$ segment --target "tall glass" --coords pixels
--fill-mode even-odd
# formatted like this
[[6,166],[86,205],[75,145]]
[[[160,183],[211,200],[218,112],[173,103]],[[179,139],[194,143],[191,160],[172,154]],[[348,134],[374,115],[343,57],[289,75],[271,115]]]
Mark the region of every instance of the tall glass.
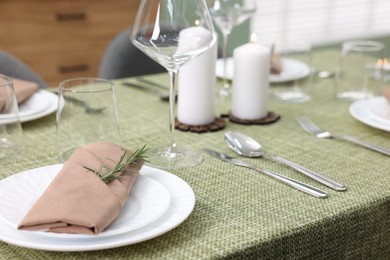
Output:
[[366,99],[381,94],[383,85],[382,74],[382,64],[378,61],[383,61],[385,46],[379,42],[363,40],[356,41],[350,41],[343,43],[340,58],[340,63],[336,73],[335,84],[336,82],[336,98],[343,101],[352,102],[357,100]]
[[157,167],[165,169],[173,169],[193,166],[202,162],[202,157],[200,154],[190,150],[178,147],[173,138],[175,115],[174,111],[175,97],[175,80],[180,67],[204,52],[210,48],[216,41],[215,33],[211,18],[204,0],[142,0],[139,7],[131,33],[131,39],[134,45],[150,57],[167,69],[170,79],[169,120],[169,127],[171,135],[171,139],[167,147],[159,148],[149,156],[150,163]]
[[223,75],[224,73],[223,81],[224,79],[223,87],[219,94],[223,96],[229,96],[231,91],[229,82],[227,78],[227,67],[228,45],[228,38],[231,33],[233,28],[239,25],[251,17],[251,16],[256,10],[256,0],[207,0],[207,4],[212,18],[217,26],[221,31],[223,38],[223,47],[222,51],[223,61]]
[[116,91],[114,83],[107,80],[95,78],[75,78],[60,82],[59,87],[59,101],[56,116],[56,142],[58,157],[61,162],[66,161],[74,151],[74,150],[87,144],[99,141],[108,141],[116,143],[121,143],[117,106]]
[[14,91],[12,79],[4,75],[0,74],[0,160],[8,158],[13,158],[22,152],[23,144],[23,137],[21,123],[19,117],[19,111],[16,96]]

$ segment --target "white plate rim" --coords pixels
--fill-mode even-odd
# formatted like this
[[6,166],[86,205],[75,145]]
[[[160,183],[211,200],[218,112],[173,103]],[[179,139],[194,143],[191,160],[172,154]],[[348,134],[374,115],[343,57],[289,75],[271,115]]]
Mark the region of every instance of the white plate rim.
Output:
[[[115,222],[120,219],[121,215],[111,224],[117,228],[112,229],[109,225],[106,230],[95,236],[99,238],[116,235],[136,230],[153,222],[163,215],[168,210],[171,200],[170,195],[167,189],[161,184],[149,177],[140,175],[137,179],[131,191],[129,196],[134,198],[134,204],[141,202],[140,206],[131,219],[132,223],[122,224]],[[14,192],[18,192],[15,185],[23,180],[21,191],[23,194],[27,192],[31,196],[18,205],[25,210],[35,202],[61,169],[62,165],[59,165],[29,170],[29,178],[25,180],[21,178],[16,182],[10,182],[12,189],[8,184],[8,191],[10,188]],[[79,234],[62,234],[56,233],[35,231],[34,234],[38,236],[67,239],[90,239],[92,236]],[[6,190],[4,193],[0,194],[0,209],[5,207],[9,204],[14,204],[12,200],[1,199],[8,194]],[[5,224],[9,223],[15,230],[18,224],[6,217],[6,214],[0,215],[0,220],[1,218]],[[149,193],[144,195],[140,194],[140,189],[149,189]],[[38,180],[38,188],[32,183],[37,181],[33,176],[39,176],[40,184]],[[131,198],[124,204],[131,207]],[[23,214],[20,219],[28,212],[18,212],[18,214]],[[158,193],[158,199],[154,196]],[[122,217],[127,216],[122,214]]]
[[375,97],[369,99],[356,101],[352,103],[349,107],[349,111],[352,116],[353,117],[357,120],[369,126],[382,130],[390,132],[390,125],[386,124],[382,123],[384,122],[379,121],[372,117],[371,112],[369,112],[370,104],[371,104],[382,97]]
[[[18,105],[19,111],[19,117],[21,118],[28,117],[34,114],[40,113],[46,109],[50,106],[50,100],[48,100],[42,90],[37,90],[39,91],[34,92],[29,98],[22,103]],[[1,114],[0,117],[0,122],[5,122],[13,118],[6,114],[6,115]]]
[[[288,77],[282,77],[278,75],[272,74],[270,74],[269,79],[270,83],[277,83],[286,82],[303,78],[309,75],[310,73],[310,69],[308,65],[301,61],[289,58],[282,58],[282,63],[293,63],[297,64],[302,67],[302,68],[301,72]],[[219,78],[223,78],[224,76],[221,71],[223,70],[218,68],[222,65],[223,61],[222,59],[218,59],[216,65],[216,74]],[[227,59],[228,66],[232,66],[233,60],[232,56],[231,57]],[[234,79],[233,78],[233,75],[229,75],[226,77],[230,80]],[[228,71],[233,69],[228,67]]]
[[42,94],[46,96],[48,99],[50,103],[50,105],[44,110],[39,113],[34,114],[29,116],[21,117],[20,120],[22,123],[30,121],[44,117],[56,111],[58,107],[58,96],[55,94],[47,90],[40,90]]
[[[42,238],[33,236],[32,232],[14,230],[0,220],[0,239],[7,243],[23,247],[42,250],[57,251],[91,251],[118,247],[142,242],[159,236],[175,228],[187,219],[194,209],[195,203],[195,195],[191,187],[183,180],[174,174],[148,166],[144,166],[141,170],[141,174],[154,179],[164,186],[171,194],[172,202],[167,212],[158,220],[146,226],[135,231],[115,236],[105,238],[88,240],[62,240],[47,238]],[[4,189],[9,177],[0,181],[0,194]]]
[[[21,123],[22,123],[34,120],[48,115],[56,111],[58,107],[58,96],[55,94],[47,90],[39,90],[39,92],[37,92],[49,100],[49,105],[44,109],[36,113],[30,114],[21,115],[19,118]],[[0,119],[0,123],[8,123],[14,121],[14,119]]]

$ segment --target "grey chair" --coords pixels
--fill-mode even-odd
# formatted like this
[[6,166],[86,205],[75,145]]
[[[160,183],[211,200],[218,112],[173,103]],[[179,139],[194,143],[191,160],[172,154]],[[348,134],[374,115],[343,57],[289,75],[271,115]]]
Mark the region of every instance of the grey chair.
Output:
[[160,65],[154,61],[132,44],[130,40],[130,28],[123,31],[114,38],[109,45],[106,50],[100,66],[99,75],[100,78],[109,79],[113,79],[158,73],[167,71]]
[[[150,58],[131,43],[130,38],[130,27],[116,36],[111,42],[107,48],[101,63],[99,74],[99,77],[106,79],[115,79],[143,75],[166,72],[166,69]],[[221,51],[218,49],[218,57],[221,57]]]
[[12,77],[25,80],[34,82],[38,84],[40,88],[46,88],[48,87],[44,80],[25,64],[20,60],[6,51],[0,49],[0,73],[10,77]]

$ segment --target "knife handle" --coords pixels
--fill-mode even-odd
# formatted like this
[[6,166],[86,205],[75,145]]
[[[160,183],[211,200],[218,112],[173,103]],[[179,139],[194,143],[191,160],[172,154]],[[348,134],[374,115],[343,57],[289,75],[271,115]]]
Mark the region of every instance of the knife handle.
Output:
[[324,191],[309,185],[305,184],[282,175],[276,173],[269,170],[263,169],[256,167],[251,168],[268,176],[299,190],[318,198],[325,198],[329,195]]
[[339,183],[319,174],[313,171],[295,163],[281,157],[271,155],[271,158],[281,163],[293,168],[298,171],[315,180],[335,190],[340,191],[345,191],[346,189],[345,185]]

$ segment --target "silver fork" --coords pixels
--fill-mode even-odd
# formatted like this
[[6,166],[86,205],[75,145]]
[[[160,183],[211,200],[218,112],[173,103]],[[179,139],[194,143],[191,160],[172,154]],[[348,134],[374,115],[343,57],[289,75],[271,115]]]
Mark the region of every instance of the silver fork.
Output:
[[390,149],[385,148],[378,145],[363,141],[355,137],[349,135],[341,134],[332,134],[329,132],[322,129],[313,122],[307,117],[306,116],[302,116],[297,118],[297,120],[300,125],[306,132],[319,138],[332,138],[345,140],[372,150],[390,156]]

